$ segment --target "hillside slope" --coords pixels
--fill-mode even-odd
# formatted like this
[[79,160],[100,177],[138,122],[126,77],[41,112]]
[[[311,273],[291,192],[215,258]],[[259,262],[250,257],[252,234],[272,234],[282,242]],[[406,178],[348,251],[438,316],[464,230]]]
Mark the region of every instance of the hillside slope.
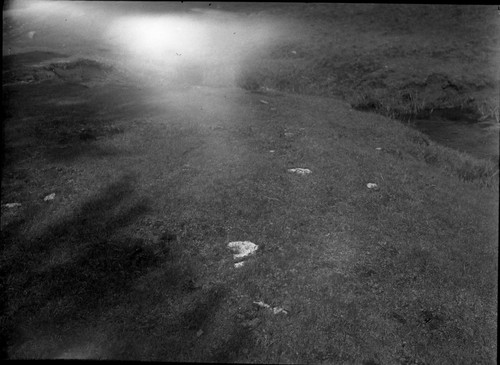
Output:
[[[39,82],[9,84],[3,87],[7,116],[5,123],[5,165],[2,175],[2,265],[8,304],[2,320],[9,358],[90,358],[177,361],[379,363],[495,363],[496,350],[498,247],[498,178],[494,165],[434,144],[423,135],[385,117],[353,110],[348,104],[333,99],[273,92],[251,92],[235,88],[184,87],[154,89],[110,82],[85,85],[56,77]],[[227,243],[246,239],[259,245],[258,252],[237,269]],[[288,311],[276,314],[253,303],[259,301]],[[287,170],[298,167],[310,169],[312,174],[300,176]],[[22,205],[9,209],[3,204],[15,202]],[[49,193],[56,193],[54,200],[43,201]],[[368,189],[367,183],[376,183],[379,189]]]

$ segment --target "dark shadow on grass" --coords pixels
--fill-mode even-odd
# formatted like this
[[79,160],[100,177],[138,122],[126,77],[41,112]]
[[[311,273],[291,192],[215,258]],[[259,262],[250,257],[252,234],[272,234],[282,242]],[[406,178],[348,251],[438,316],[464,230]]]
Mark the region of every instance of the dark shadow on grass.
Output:
[[222,289],[216,287],[211,290],[198,300],[194,303],[193,307],[184,312],[182,316],[184,325],[188,329],[193,330],[197,330],[203,327],[207,322],[211,321],[213,316],[225,294]]
[[[5,122],[2,127],[2,139],[5,155],[2,162],[8,166],[15,166],[17,162],[33,155],[35,151],[44,153],[51,161],[71,161],[81,156],[95,158],[111,156],[116,153],[115,149],[95,142],[98,139],[108,138],[123,132],[122,128],[116,126],[114,120],[99,118],[103,109],[116,104],[118,99],[131,97],[128,93],[121,90],[119,95],[109,87],[97,105],[94,91],[79,82],[63,82],[57,79],[34,80],[29,83],[17,83],[3,86],[2,105]],[[4,74],[14,67],[25,76],[29,78],[36,71],[27,64],[15,61],[10,63]],[[34,58],[39,57],[41,61],[45,53],[35,52],[26,62],[34,62]],[[80,65],[77,61],[76,66]]]
[[254,341],[252,332],[250,330],[237,326],[236,326],[230,336],[213,352],[209,362],[228,363],[235,362],[239,359],[240,355],[245,348],[247,349],[251,348]]
[[10,344],[19,344],[23,337],[18,328],[26,326],[31,329],[46,330],[71,321],[87,321],[102,310],[116,302],[121,294],[126,293],[134,279],[141,275],[144,271],[158,262],[158,257],[141,239],[118,238],[116,231],[131,224],[149,209],[147,200],[133,196],[135,181],[135,176],[126,175],[103,190],[100,194],[86,202],[71,215],[54,225],[47,227],[43,233],[34,239],[28,239],[22,235],[23,227],[33,223],[32,221],[10,227],[10,231],[6,234],[2,233],[3,238],[7,238],[2,251],[2,277],[7,285],[4,287],[8,301],[6,310],[1,318],[3,330],[1,335],[10,339]]

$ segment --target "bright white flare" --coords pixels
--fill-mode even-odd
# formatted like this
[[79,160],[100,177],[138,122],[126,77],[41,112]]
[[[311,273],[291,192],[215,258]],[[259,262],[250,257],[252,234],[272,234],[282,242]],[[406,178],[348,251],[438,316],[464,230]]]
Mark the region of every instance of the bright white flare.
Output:
[[184,19],[179,16],[160,16],[156,17],[146,16],[133,16],[116,20],[110,29],[110,40],[122,47],[135,56],[152,60],[157,61],[173,62],[180,57],[192,57],[201,56],[206,53],[208,44],[206,33],[206,29],[200,24],[188,19]]

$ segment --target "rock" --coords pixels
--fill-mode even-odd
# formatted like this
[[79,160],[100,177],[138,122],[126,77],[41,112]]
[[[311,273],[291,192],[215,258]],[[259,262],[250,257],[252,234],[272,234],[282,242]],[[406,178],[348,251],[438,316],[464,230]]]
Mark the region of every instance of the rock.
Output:
[[198,337],[202,336],[204,332],[203,331],[201,328],[197,333],[196,336],[197,334],[197,338]]
[[257,302],[253,302],[254,305],[258,307],[267,309],[272,311],[275,315],[280,313],[287,314],[289,313],[283,308],[279,307],[272,307],[269,305],[261,301]]
[[261,301],[257,302],[253,302],[254,305],[258,307],[270,309],[271,307],[271,306]]
[[235,268],[239,268],[243,266],[243,265],[246,263],[242,261],[242,262],[235,263],[234,266]]
[[304,168],[291,168],[293,169],[288,169],[288,172],[295,173],[300,175],[304,175],[312,173],[312,171],[308,169]]
[[54,200],[54,199],[56,195],[55,193],[52,193],[44,197],[44,201],[49,201]]
[[253,243],[249,241],[235,241],[229,243],[228,246],[235,254],[233,255],[234,259],[237,259],[245,257],[254,253],[258,249],[258,245],[256,245]]
[[21,205],[21,203],[8,203],[4,205],[5,207],[9,208],[13,208],[20,207]]
[[269,104],[267,101],[263,100],[258,100],[262,103],[265,104]]
[[280,307],[274,307],[273,309],[272,307],[273,313],[274,315],[275,313],[275,315],[280,313],[287,314],[288,314],[288,312],[282,308]]
[[378,190],[379,188],[377,184],[373,183],[368,183],[367,186],[370,189]]

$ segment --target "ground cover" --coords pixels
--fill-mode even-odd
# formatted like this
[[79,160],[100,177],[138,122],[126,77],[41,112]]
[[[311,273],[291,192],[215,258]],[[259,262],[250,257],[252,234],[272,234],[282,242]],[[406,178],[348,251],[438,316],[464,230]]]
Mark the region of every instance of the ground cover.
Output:
[[[244,88],[186,85],[181,88],[141,85],[103,65],[72,59],[69,67],[62,67],[63,57],[34,52],[2,71],[11,77],[3,86],[4,112],[2,190],[2,290],[7,300],[1,319],[2,336],[7,344],[3,356],[11,358],[85,358],[170,361],[359,363],[364,364],[495,363],[497,342],[498,206],[498,165],[438,145],[422,134],[390,118],[354,109],[345,99],[286,92],[273,83]],[[249,240],[260,246],[241,268],[235,268],[229,241]],[[28,76],[46,65],[60,65],[37,79]],[[258,301],[287,310],[277,314],[253,303]],[[300,176],[287,171],[299,167],[311,169],[311,174]],[[368,189],[367,183],[376,183],[379,189]],[[9,208],[4,204],[16,202],[22,205]],[[54,192],[54,200],[43,199]]]

